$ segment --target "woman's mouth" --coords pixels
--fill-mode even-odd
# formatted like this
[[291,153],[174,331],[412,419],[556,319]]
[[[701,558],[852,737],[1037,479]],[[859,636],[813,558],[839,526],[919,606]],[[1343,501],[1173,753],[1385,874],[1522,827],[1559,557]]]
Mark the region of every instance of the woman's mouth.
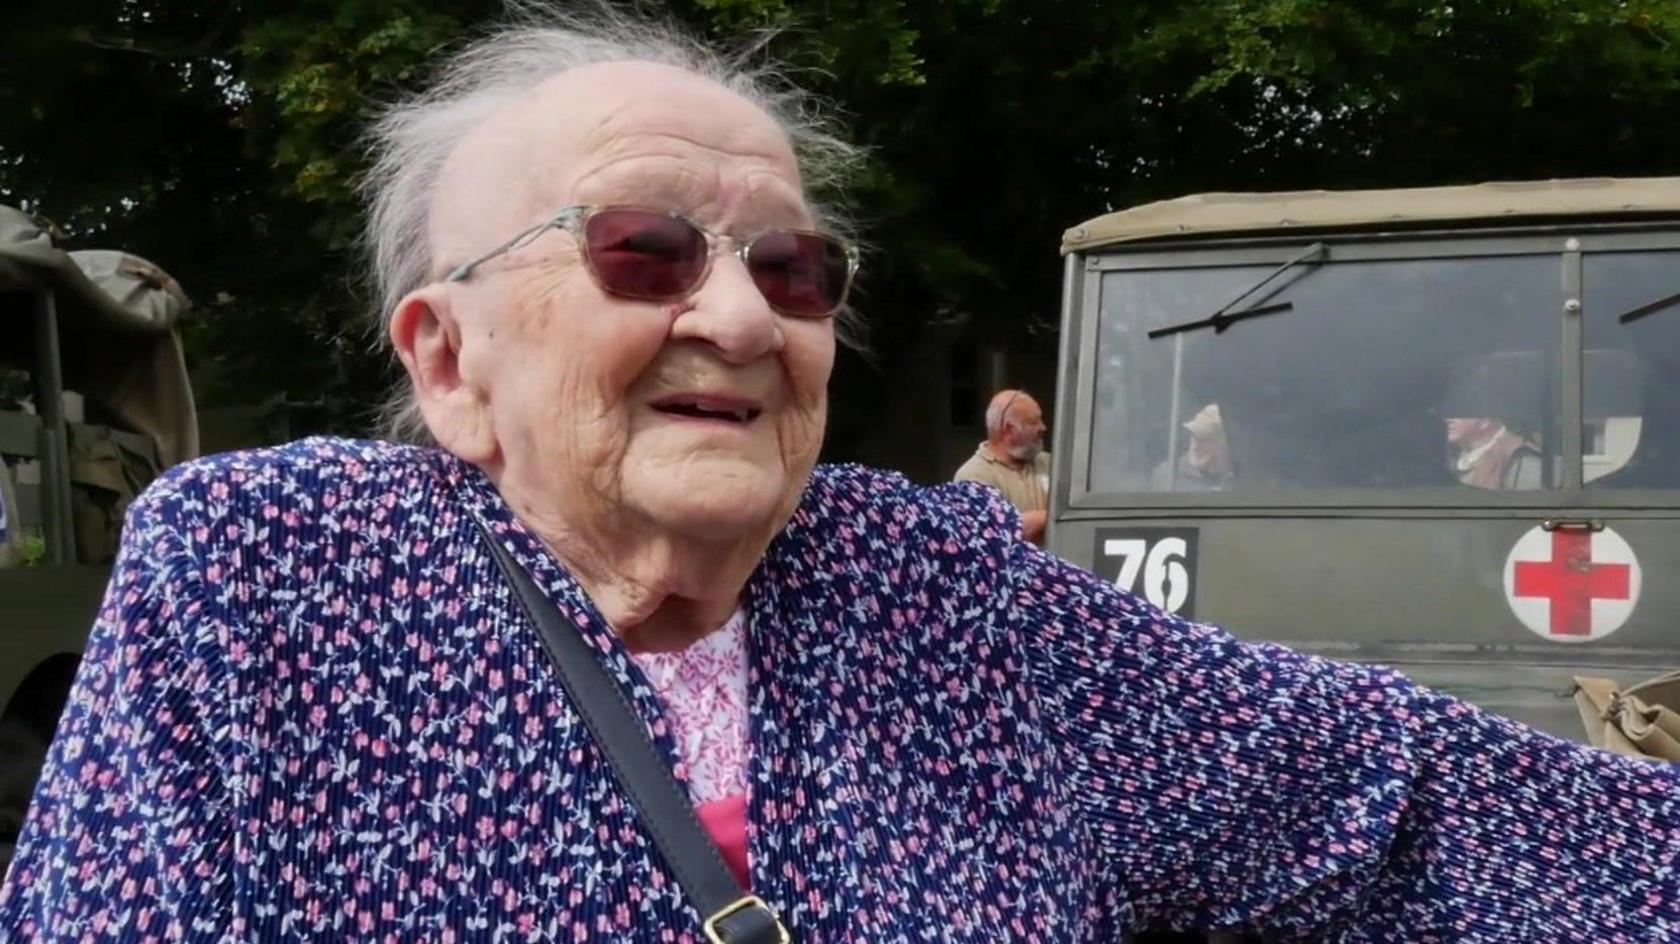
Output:
[[721,395],[699,394],[675,394],[658,399],[651,404],[653,409],[663,414],[687,419],[747,425],[763,413],[762,406],[755,400]]

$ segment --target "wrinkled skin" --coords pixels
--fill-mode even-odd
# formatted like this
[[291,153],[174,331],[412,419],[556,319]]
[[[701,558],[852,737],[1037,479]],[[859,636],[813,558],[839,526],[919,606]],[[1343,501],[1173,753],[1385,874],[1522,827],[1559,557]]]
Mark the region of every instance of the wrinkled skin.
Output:
[[[718,251],[707,278],[687,297],[658,304],[603,292],[586,269],[573,235],[551,229],[525,247],[483,264],[464,283],[433,282],[400,301],[392,320],[392,337],[414,385],[427,424],[442,447],[484,468],[513,508],[570,570],[633,649],[677,649],[726,622],[751,571],[797,504],[820,449],[835,342],[832,321],[783,317],[768,306],[737,256]],[[679,70],[649,63],[611,63],[580,68],[550,79],[470,132],[444,166],[429,220],[435,278],[571,205],[626,204],[679,212],[715,232],[745,238],[771,226],[812,227],[790,141],[771,117],[718,85]],[[655,407],[686,395],[720,396],[751,403],[763,412],[746,424],[698,420]]]

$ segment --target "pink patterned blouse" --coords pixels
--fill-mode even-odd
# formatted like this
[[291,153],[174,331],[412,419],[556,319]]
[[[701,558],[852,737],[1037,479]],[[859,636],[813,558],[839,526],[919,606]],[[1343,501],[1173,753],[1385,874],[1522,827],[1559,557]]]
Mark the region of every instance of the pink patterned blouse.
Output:
[[746,617],[739,609],[724,626],[686,648],[675,652],[647,652],[631,654],[664,705],[679,759],[679,777],[686,775],[690,794],[700,818],[744,888],[748,883],[746,828],[748,709],[748,677]]

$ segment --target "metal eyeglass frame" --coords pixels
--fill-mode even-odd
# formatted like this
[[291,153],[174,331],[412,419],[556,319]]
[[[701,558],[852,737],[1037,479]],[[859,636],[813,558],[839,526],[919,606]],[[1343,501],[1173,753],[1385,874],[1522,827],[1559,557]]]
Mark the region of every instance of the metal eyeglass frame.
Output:
[[585,260],[585,268],[600,288],[612,294],[647,300],[664,300],[670,296],[642,296],[615,290],[602,283],[589,257],[588,245],[583,230],[584,223],[595,213],[606,210],[626,210],[667,216],[681,221],[703,234],[708,246],[705,266],[687,292],[698,288],[709,276],[713,260],[726,240],[733,245],[733,252],[749,270],[748,255],[756,240],[772,233],[785,233],[816,236],[832,241],[841,247],[847,258],[846,280],[836,306],[820,315],[797,314],[773,307],[789,316],[814,319],[831,317],[844,307],[859,264],[859,253],[854,245],[831,234],[818,231],[775,227],[764,229],[749,237],[739,238],[717,233],[681,214],[628,205],[574,205],[563,209],[550,219],[522,231],[490,251],[450,270],[442,280],[446,282],[464,282],[480,264],[528,245],[549,229],[563,230],[573,235]]

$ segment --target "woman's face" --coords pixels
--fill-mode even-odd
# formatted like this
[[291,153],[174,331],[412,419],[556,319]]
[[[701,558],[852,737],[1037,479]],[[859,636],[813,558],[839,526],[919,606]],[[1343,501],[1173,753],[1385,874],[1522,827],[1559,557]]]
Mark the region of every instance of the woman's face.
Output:
[[[792,512],[820,449],[835,342],[832,321],[786,317],[771,309],[736,255],[717,252],[706,277],[688,296],[662,303],[610,295],[592,280],[572,234],[550,230],[520,250],[487,262],[466,281],[448,286],[461,326],[461,380],[480,389],[495,454],[492,472],[566,527],[598,531],[625,527],[720,542],[773,534]],[[443,178],[455,187],[438,201],[432,232],[442,262],[477,255],[523,228],[574,205],[631,205],[679,213],[716,233],[745,238],[770,227],[811,228],[796,162],[784,133],[766,114],[717,85],[679,71],[645,63],[590,66],[551,80],[514,114],[492,119],[452,156]],[[516,211],[496,214],[504,231],[494,236],[466,217],[510,191],[523,194]],[[463,220],[462,232],[438,232],[453,215]]]

